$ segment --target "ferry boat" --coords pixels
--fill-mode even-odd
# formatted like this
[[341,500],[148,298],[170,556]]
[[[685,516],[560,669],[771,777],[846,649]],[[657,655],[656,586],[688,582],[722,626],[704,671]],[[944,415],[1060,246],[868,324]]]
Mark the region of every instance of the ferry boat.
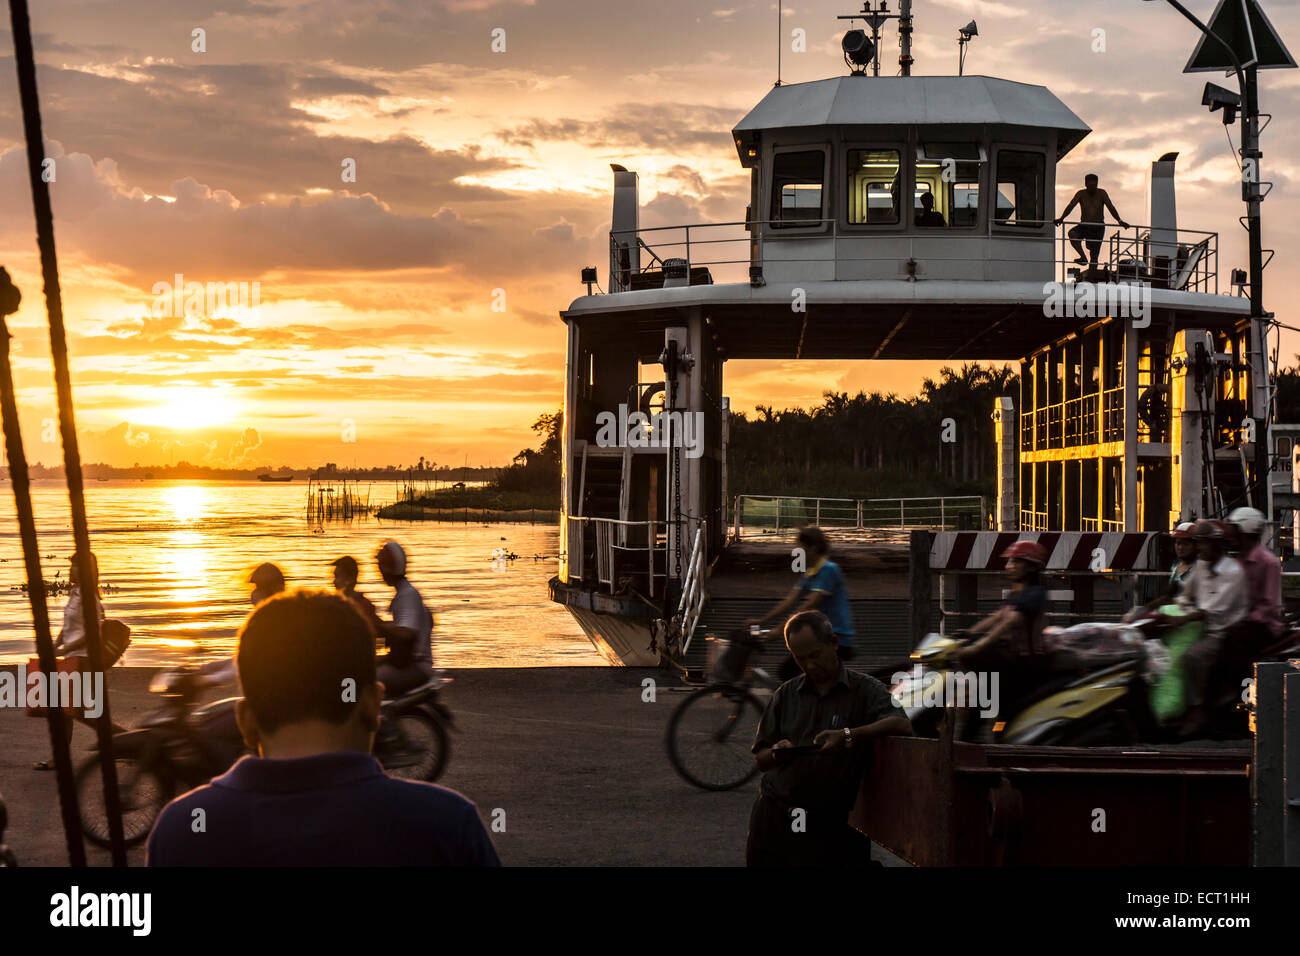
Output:
[[[1048,88],[986,76],[912,76],[908,55],[901,76],[874,76],[846,53],[849,75],[773,87],[731,131],[738,160],[750,173],[750,202],[734,221],[649,228],[640,226],[637,173],[615,165],[607,290],[594,292],[596,269],[582,270],[588,289],[560,314],[567,327],[560,568],[548,587],[611,664],[647,666],[680,660],[700,643],[701,622],[722,628],[769,608],[792,586],[789,519],[776,500],[756,538],[748,533],[745,509],[760,513],[765,502],[728,500],[726,362],[741,359],[994,361],[1019,363],[1021,392],[988,409],[999,449],[995,499],[968,528],[1000,533],[965,542],[954,519],[959,503],[931,502],[926,516],[907,518],[908,501],[898,502],[899,527],[949,528],[935,542],[938,566],[996,568],[1003,543],[1023,536],[1050,546],[1052,568],[1072,568],[1099,545],[1113,566],[1159,567],[1150,537],[1182,519],[1220,515],[1247,502],[1270,514],[1293,501],[1273,487],[1266,326],[1239,291],[1244,278],[1221,284],[1218,233],[1184,228],[1175,207],[1177,154],[1152,152],[1148,225],[1107,228],[1097,264],[1079,264],[1055,209],[1059,163],[1091,133],[1089,125]],[[910,650],[906,537],[881,535],[863,515],[872,502],[792,502],[800,521],[845,529],[835,551],[847,574],[856,618],[871,624],[867,660],[896,658]]]

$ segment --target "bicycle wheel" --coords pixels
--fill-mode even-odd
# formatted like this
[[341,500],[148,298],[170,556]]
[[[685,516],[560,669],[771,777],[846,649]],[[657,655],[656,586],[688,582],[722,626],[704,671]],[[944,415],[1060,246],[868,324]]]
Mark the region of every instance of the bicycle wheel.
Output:
[[[144,767],[131,757],[118,757],[115,762],[119,791],[125,847],[133,847],[146,839],[158,815],[173,796],[174,786],[169,778],[155,770]],[[104,805],[101,762],[97,754],[84,761],[74,774],[83,832],[87,839],[99,847],[111,846],[109,824]]]
[[388,776],[402,779],[433,782],[442,774],[449,757],[450,745],[446,731],[438,722],[422,714],[408,713],[397,717],[394,723],[392,739],[380,745],[378,749],[378,758]]
[[708,686],[687,697],[676,709],[669,722],[666,733],[667,754],[675,770],[692,785],[711,791],[722,791],[736,788],[748,781],[758,772],[751,749],[764,708],[748,690],[730,684],[720,683]]

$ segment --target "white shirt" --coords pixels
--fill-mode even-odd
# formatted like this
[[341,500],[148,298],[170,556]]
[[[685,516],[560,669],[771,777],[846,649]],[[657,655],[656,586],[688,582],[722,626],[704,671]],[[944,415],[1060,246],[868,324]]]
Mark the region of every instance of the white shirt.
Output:
[[[79,585],[71,588],[68,600],[64,608],[63,626],[59,639],[62,644],[71,643],[75,640],[81,642],[79,647],[64,652],[64,657],[84,657],[89,654],[84,641],[84,627],[81,590]],[[96,594],[93,599],[95,603],[98,619],[102,622],[104,618],[104,610],[101,602]]]
[[1225,555],[1211,569],[1208,562],[1198,560],[1185,581],[1183,590],[1177,599],[1180,606],[1186,609],[1194,608],[1205,613],[1205,628],[1207,636],[1219,637],[1246,617],[1249,607],[1249,593],[1244,570],[1238,561]]
[[404,577],[397,585],[389,609],[393,624],[400,627],[408,628],[417,634],[412,651],[412,665],[432,675],[433,667],[431,635],[433,624],[433,616],[424,603],[419,593]]

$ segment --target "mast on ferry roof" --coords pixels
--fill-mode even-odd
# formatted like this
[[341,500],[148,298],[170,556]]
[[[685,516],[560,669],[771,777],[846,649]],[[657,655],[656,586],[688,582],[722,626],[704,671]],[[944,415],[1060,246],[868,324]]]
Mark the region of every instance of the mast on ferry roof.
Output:
[[890,20],[898,20],[900,55],[899,59],[900,75],[909,77],[914,60],[911,53],[911,37],[913,30],[911,11],[912,0],[900,0],[899,13],[889,13],[887,0],[879,0],[878,6],[873,6],[872,0],[864,0],[862,11],[855,14],[837,16],[839,20],[864,20],[871,33],[870,38],[863,29],[850,29],[842,39],[842,48],[845,61],[853,75],[866,75],[866,69],[870,65],[873,76],[880,76],[880,28]]

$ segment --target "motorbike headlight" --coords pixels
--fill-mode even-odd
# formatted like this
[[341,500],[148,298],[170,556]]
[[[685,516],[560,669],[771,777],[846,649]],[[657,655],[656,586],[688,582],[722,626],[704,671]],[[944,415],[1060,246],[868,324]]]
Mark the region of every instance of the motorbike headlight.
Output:
[[1046,735],[1058,727],[1070,722],[1066,719],[1056,719],[1045,721],[1032,727],[1004,735],[1000,743],[1025,744],[1033,744],[1038,742]]

